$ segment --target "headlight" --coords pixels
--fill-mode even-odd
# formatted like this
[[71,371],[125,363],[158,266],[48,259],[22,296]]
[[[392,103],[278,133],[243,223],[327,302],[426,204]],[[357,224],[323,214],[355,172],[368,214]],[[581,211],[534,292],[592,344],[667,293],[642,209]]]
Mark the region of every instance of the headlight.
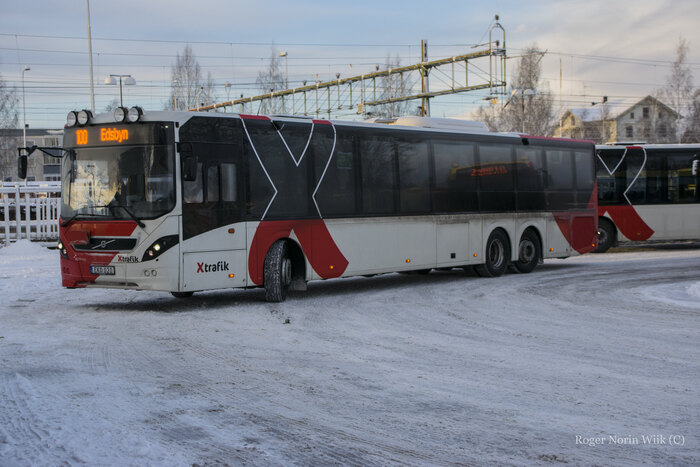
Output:
[[69,127],[73,127],[76,125],[78,116],[76,111],[70,111],[67,115],[66,122],[66,126]]
[[82,110],[78,113],[77,117],[77,121],[80,126],[84,126],[90,121],[92,117],[92,113],[88,110]]
[[67,254],[67,250],[64,245],[60,240],[58,244],[58,249],[61,256],[62,257],[66,259],[70,259],[69,258]]
[[143,110],[139,107],[137,106],[136,106],[129,108],[127,118],[129,122],[134,123],[138,121],[143,114]]
[[126,108],[122,107],[117,107],[114,111],[114,120],[118,123],[126,122],[125,121],[127,117],[128,110]]
[[142,258],[142,262],[149,261],[155,259],[169,249],[175,245],[179,242],[179,235],[171,235],[169,236],[163,237],[155,241],[144,253]]

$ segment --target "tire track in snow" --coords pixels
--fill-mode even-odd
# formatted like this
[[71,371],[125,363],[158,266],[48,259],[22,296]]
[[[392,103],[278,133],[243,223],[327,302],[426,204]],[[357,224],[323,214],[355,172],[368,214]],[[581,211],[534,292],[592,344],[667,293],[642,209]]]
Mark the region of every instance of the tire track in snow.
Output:
[[69,451],[50,434],[63,427],[58,427],[46,420],[32,409],[32,405],[42,405],[36,401],[45,399],[42,395],[38,394],[29,380],[18,373],[11,375],[3,375],[2,380],[2,402],[0,406],[0,425],[5,439],[2,443],[8,447],[1,451],[4,459],[28,465],[44,465],[47,459],[52,459],[51,464],[56,465],[69,465],[76,462],[82,462],[75,453]]

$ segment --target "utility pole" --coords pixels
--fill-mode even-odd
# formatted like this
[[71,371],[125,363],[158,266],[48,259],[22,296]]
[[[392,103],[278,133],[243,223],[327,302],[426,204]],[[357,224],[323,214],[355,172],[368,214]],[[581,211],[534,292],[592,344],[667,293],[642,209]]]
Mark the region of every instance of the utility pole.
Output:
[[90,19],[89,0],[86,0],[87,10],[88,39],[89,49],[89,60],[90,82],[90,87],[91,109],[92,113],[95,114],[95,103],[94,92],[93,69],[92,53],[91,32]]
[[[429,91],[428,73],[428,69],[424,67],[420,67],[421,81],[421,94],[425,95],[421,99],[421,117],[430,117],[429,97],[425,96]],[[421,40],[421,63],[425,63],[428,62],[427,40]]]

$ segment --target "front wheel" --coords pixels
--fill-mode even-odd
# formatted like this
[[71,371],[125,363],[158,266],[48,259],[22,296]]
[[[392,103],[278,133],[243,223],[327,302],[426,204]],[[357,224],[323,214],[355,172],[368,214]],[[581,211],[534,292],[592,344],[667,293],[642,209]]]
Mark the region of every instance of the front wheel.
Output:
[[288,248],[286,240],[277,240],[270,248],[266,256],[264,264],[264,277],[265,299],[269,302],[281,302],[285,300],[290,285],[292,280],[292,265],[291,260],[288,255]]
[[526,230],[523,234],[520,240],[518,250],[518,260],[511,264],[518,273],[529,273],[533,271],[537,265],[541,256],[541,249],[538,237],[535,233],[530,230]]
[[598,245],[594,252],[597,253],[603,253],[613,246],[615,242],[615,233],[614,228],[610,222],[603,219],[599,219],[599,223],[597,233],[598,241]]
[[497,277],[503,275],[506,270],[509,263],[510,255],[510,247],[508,239],[505,233],[500,230],[494,230],[491,234],[488,239],[486,246],[485,257],[485,263],[475,266],[475,270],[477,274],[483,277]]

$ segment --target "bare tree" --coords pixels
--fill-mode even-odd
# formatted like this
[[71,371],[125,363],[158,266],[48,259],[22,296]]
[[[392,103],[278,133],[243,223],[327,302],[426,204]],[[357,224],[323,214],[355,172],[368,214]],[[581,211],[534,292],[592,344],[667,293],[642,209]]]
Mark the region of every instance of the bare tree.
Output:
[[505,131],[522,132],[537,135],[550,135],[553,129],[554,117],[554,101],[547,84],[541,81],[542,68],[540,63],[544,53],[538,50],[537,45],[532,45],[524,51],[517,69],[512,78],[510,89],[511,96],[502,109],[498,109],[491,107],[480,107],[477,111],[477,118],[485,123],[493,131]]
[[[410,94],[412,94],[417,81],[410,73],[404,74],[392,74],[377,79],[377,88],[381,91],[377,97],[378,100],[388,100]],[[411,100],[405,101],[397,101],[371,106],[369,113],[374,117],[385,118],[389,118],[419,114],[418,107],[415,102]],[[399,55],[393,57],[388,53],[384,65],[384,69],[388,71],[401,66]]]
[[687,62],[687,58],[689,51],[689,42],[684,38],[680,36],[676,48],[676,60],[673,62],[671,70],[666,78],[666,86],[662,88],[660,93],[666,102],[678,115],[678,119],[675,130],[676,130],[677,141],[680,142],[685,128],[683,120],[690,113],[693,100],[693,78],[691,69]]
[[[261,94],[267,94],[285,89],[285,75],[282,69],[281,58],[274,45],[271,49],[271,53],[268,65],[266,68],[258,72],[256,82]],[[271,99],[267,99],[260,102],[260,113],[280,113],[282,106],[280,100]]]
[[120,100],[116,98],[114,98],[111,102],[106,105],[104,109],[104,112],[108,113],[112,113],[116,108],[120,106]]
[[182,56],[178,53],[176,57],[176,62],[171,68],[171,92],[169,101],[164,108],[174,110],[185,110],[197,108],[201,106],[210,104],[215,101],[214,90],[214,85],[210,71],[207,75],[206,81],[202,76],[201,68],[191,48],[188,44],[183,51]]
[[[15,88],[8,86],[0,75],[0,130],[13,130],[17,128],[19,124],[18,115],[18,98]],[[16,171],[17,163],[16,159],[17,153],[17,148],[21,141],[19,137],[14,135],[14,132],[8,131],[0,135],[0,181],[12,176]]]

